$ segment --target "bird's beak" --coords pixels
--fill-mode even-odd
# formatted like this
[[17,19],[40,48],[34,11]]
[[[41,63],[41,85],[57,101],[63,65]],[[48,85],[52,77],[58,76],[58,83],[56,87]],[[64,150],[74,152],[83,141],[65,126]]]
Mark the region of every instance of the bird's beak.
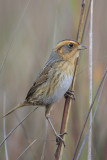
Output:
[[87,47],[81,44],[77,47],[79,49],[77,50],[82,50],[87,49]]

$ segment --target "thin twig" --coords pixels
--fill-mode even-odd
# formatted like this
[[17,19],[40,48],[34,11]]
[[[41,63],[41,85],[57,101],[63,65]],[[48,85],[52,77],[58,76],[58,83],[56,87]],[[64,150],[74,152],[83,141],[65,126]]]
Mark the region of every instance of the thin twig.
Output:
[[[30,142],[30,140],[27,134],[24,124],[21,124],[22,130],[23,128],[24,135],[28,142]],[[17,114],[15,112],[14,114],[15,116],[19,123],[20,123],[20,120]]]
[[45,130],[44,138],[45,140],[43,146],[41,158],[40,160],[44,160],[45,153],[46,145],[47,140],[46,142],[48,130],[48,122],[49,121],[45,120],[45,127],[46,125]]
[[[22,122],[21,126],[23,130],[25,138],[26,138],[28,145],[30,145],[31,141],[31,140],[28,135],[25,128],[24,124]],[[34,160],[35,159],[34,152],[31,147],[32,156]],[[15,112],[16,119],[17,117],[18,122],[20,122],[20,120],[16,113]]]
[[[67,129],[68,120],[69,118],[70,110],[71,102],[72,102],[69,97],[65,100],[65,102],[63,114],[61,126],[60,133],[64,133]],[[81,11],[80,20],[78,30],[77,37],[77,41],[81,42],[79,41],[81,41],[84,25],[85,11],[85,0],[82,0]],[[62,159],[63,149],[64,148],[62,144],[62,143],[61,141],[57,148],[55,155],[55,159],[57,160],[61,160]],[[74,77],[73,75],[73,80],[72,84],[70,88],[72,90],[74,90],[74,87],[76,74],[78,62],[78,57],[75,64]]]
[[55,141],[56,143],[56,140],[48,139],[44,138],[46,139],[42,138],[36,138],[36,139],[32,141],[34,142],[31,142],[29,146],[26,147],[26,148],[19,156],[16,160],[19,160],[22,156],[34,143],[38,141],[42,141],[41,140],[45,142],[50,141]]
[[76,38],[78,42],[81,42],[83,36],[83,32],[85,20],[85,8],[86,4],[85,0],[82,0],[81,8],[82,6],[81,11],[80,20],[78,29],[77,36]]
[[[89,14],[91,5],[91,1],[93,0],[90,0],[89,2],[87,11],[85,19],[83,31],[83,35],[84,35],[86,26],[87,24]],[[83,37],[82,35],[82,39],[83,41]]]
[[19,160],[26,151],[38,140],[36,139],[31,143],[30,144],[19,156],[16,160]]
[[[3,112],[5,115],[5,110],[6,106],[5,108],[6,104],[6,95],[4,91],[3,102]],[[7,146],[7,142],[5,140],[5,154],[6,160],[8,160],[8,153]],[[4,117],[3,121],[4,135],[4,139],[6,136],[6,126],[5,119]]]
[[[89,108],[92,102],[92,62],[93,48],[93,0],[91,2],[90,20],[90,25],[89,40]],[[92,152],[91,148],[92,142],[92,128],[91,128],[89,133],[88,142],[88,151],[87,160],[91,160],[92,158]],[[91,125],[92,121],[92,110],[91,110],[89,118],[89,127]]]
[[97,90],[92,102],[91,106],[90,107],[87,115],[84,123],[79,137],[76,145],[72,159],[73,160],[74,160],[79,146],[82,135],[83,135],[84,129],[86,125],[88,119],[91,111],[94,103],[95,101],[101,86],[106,76],[107,72],[107,67],[104,73],[100,83]]
[[[106,59],[104,58],[107,58],[107,55],[102,57],[101,57],[93,61],[92,66],[93,64],[93,66],[97,64],[95,63],[98,63]],[[86,65],[85,67],[78,72],[76,76],[78,76],[83,72],[88,70],[89,69],[89,65]]]
[[104,86],[105,81],[106,77],[105,78],[103,82],[101,90],[99,94],[98,100],[94,111],[92,119],[92,123],[90,125],[88,129],[85,137],[83,141],[78,154],[76,160],[78,160],[82,152],[84,146],[88,138],[89,132],[92,126],[92,124],[94,121],[97,109],[98,109],[99,102],[101,97]]
[[26,117],[22,119],[24,120],[21,120],[19,124],[9,132],[3,141],[1,142],[0,147],[2,146],[2,145],[7,139],[16,129],[17,127],[18,129],[18,125],[19,127],[21,123],[33,113],[38,107],[34,108],[31,112],[26,115],[28,116],[24,116]]

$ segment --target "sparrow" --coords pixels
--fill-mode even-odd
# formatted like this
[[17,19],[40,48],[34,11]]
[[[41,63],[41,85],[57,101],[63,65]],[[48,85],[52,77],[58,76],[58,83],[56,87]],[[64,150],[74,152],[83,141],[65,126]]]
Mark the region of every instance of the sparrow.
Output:
[[86,47],[76,41],[68,39],[60,41],[52,51],[48,60],[43,68],[37,77],[35,81],[32,86],[28,92],[24,102],[15,107],[11,110],[5,115],[3,117],[7,116],[8,115],[17,109],[22,107],[25,106],[44,106],[45,108],[45,116],[46,118],[49,122],[55,134],[57,143],[59,143],[59,141],[62,141],[65,147],[65,145],[64,141],[62,137],[62,136],[67,133],[59,134],[57,133],[50,119],[50,111],[54,103],[59,101],[66,93],[67,96],[71,96],[69,95],[72,94],[72,90],[70,93],[69,88],[72,83],[74,73],[75,63],[76,58],[79,56],[80,50],[82,50],[86,49]]

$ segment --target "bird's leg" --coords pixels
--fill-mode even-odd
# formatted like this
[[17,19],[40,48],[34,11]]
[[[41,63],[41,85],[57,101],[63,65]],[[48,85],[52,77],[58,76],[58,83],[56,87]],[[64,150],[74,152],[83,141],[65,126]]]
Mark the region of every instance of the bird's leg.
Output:
[[66,98],[69,97],[73,100],[75,100],[74,91],[70,90],[69,90],[65,93],[64,97]]
[[58,134],[55,129],[49,117],[46,117],[51,126],[54,133],[56,137],[56,141],[58,146],[61,140],[65,148],[65,143],[62,137],[60,136],[63,136],[68,133],[65,132],[61,134]]
[[65,144],[64,141],[62,137],[63,136],[68,133],[65,132],[61,134],[58,134],[55,129],[49,117],[50,117],[50,110],[52,106],[53,105],[50,105],[46,106],[46,108],[45,115],[48,121],[51,126],[54,133],[56,137],[56,141],[58,146],[61,140],[65,148]]

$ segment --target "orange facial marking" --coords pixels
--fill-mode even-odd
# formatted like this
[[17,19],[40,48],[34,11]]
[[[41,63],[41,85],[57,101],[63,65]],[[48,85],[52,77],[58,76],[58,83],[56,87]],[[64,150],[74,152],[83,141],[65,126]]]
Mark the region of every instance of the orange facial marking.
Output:
[[61,54],[62,54],[63,51],[61,47],[59,50],[58,48],[58,53]]
[[71,43],[78,46],[80,44],[78,42],[70,40],[64,40],[66,41],[62,41],[57,44],[55,50],[56,51],[61,47],[64,45]]
[[77,52],[77,48],[74,48],[71,52],[67,53],[65,53],[58,51],[58,52],[61,56],[63,59],[64,60],[68,60],[70,63],[70,61],[73,62],[73,55]]

